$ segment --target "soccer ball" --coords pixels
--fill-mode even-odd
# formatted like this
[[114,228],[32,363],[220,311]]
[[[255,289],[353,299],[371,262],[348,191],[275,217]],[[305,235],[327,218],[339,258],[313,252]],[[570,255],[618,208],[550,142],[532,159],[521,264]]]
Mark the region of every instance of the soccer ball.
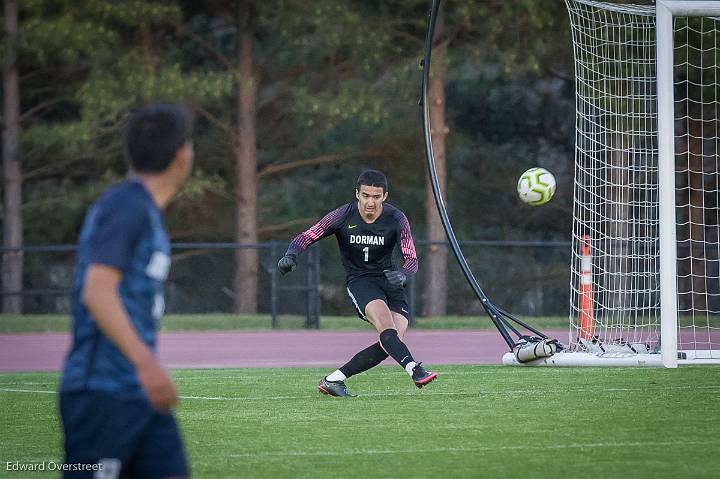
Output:
[[518,181],[517,186],[518,195],[522,201],[530,205],[537,206],[547,203],[554,195],[556,188],[556,181],[552,173],[541,167],[534,167],[524,172]]

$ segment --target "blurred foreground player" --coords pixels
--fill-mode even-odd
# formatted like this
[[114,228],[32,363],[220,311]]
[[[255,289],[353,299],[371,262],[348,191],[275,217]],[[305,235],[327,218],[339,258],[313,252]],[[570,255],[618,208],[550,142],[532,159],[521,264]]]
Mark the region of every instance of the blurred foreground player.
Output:
[[[295,238],[277,265],[281,273],[285,274],[295,269],[297,256],[312,244],[329,235],[336,235],[347,277],[347,292],[360,318],[372,324],[379,334],[379,341],[359,352],[347,363],[320,381],[317,389],[324,394],[341,397],[354,396],[347,390],[344,380],[376,366],[389,356],[396,360],[411,377],[417,387],[421,388],[436,378],[438,374],[426,370],[414,359],[402,339],[407,329],[409,313],[405,284],[408,276],[417,273],[418,263],[409,223],[403,212],[391,205],[384,203],[388,195],[388,184],[384,174],[376,170],[365,170],[357,179],[355,191],[356,201],[342,205],[322,218],[318,223]],[[392,256],[395,246],[400,247],[403,257],[403,267],[399,270],[395,267]]]
[[107,478],[123,477],[156,478],[188,477],[188,469],[180,432],[171,411],[178,402],[176,389],[168,374],[155,358],[156,334],[164,308],[163,285],[170,267],[170,246],[162,212],[190,173],[193,161],[192,117],[184,107],[173,104],[157,104],[143,107],[131,117],[127,129],[126,143],[131,169],[131,178],[112,187],[88,210],[80,236],[72,308],[73,319],[72,346],[67,358],[60,387],[60,407],[64,436],[66,478],[94,477]]

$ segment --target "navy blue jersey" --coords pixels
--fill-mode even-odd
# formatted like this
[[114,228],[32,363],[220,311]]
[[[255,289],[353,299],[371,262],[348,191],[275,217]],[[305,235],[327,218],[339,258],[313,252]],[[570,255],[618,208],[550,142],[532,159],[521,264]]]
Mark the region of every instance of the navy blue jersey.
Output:
[[73,326],[73,344],[67,358],[60,389],[65,392],[84,390],[111,392],[120,397],[133,398],[144,396],[134,369],[125,357],[98,328],[92,315],[82,302],[81,298],[87,267],[92,264],[109,265],[122,271],[122,278],[118,291],[131,322],[141,338],[154,353],[159,320],[164,310],[163,284],[170,266],[170,246],[162,215],[144,186],[136,181],[127,181],[112,187],[91,207],[86,216],[80,236],[72,302]]
[[336,235],[348,281],[359,277],[370,276],[383,277],[383,270],[396,269],[392,256],[394,248],[399,246],[403,259],[402,269],[408,276],[418,272],[418,262],[409,222],[403,212],[389,203],[384,203],[382,213],[371,223],[366,223],[360,214],[357,201],[343,205],[324,216],[318,223],[292,240],[286,254],[298,255],[312,244],[329,235]]

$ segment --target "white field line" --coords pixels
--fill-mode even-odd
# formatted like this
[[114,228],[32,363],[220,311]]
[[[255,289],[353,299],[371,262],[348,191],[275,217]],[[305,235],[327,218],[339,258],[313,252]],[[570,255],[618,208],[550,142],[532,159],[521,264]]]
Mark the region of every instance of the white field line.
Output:
[[[199,375],[184,376],[183,374],[194,370],[183,369],[179,374],[173,375],[173,379],[194,380],[227,379],[241,379],[247,377],[267,375],[266,370],[283,370],[283,374],[273,374],[274,378],[294,378],[311,375],[303,370],[309,369],[332,372],[332,368],[310,367],[304,368],[245,368],[241,373],[237,374],[219,376],[211,375]],[[446,377],[457,376],[483,376],[494,374],[496,369],[503,367],[498,365],[493,371],[487,370],[488,365],[460,365],[478,369],[466,371],[443,371],[444,366],[457,367],[452,365],[439,365],[441,366],[428,367]],[[357,376],[380,376],[384,377],[402,375],[403,370],[396,366],[383,365],[375,368],[368,372],[361,373]],[[509,375],[515,372],[534,371],[545,372],[558,371],[559,368],[537,369],[521,368],[515,369],[507,368],[503,370]],[[629,368],[613,367],[611,371],[630,370],[638,371],[640,368]],[[222,369],[212,368],[210,369],[199,369],[196,371],[222,371]],[[8,373],[12,374],[25,374],[23,373]],[[316,373],[310,377],[317,377]]]
[[[268,369],[284,369],[283,374],[273,374],[273,378],[298,380],[298,378],[305,377],[319,378],[324,371],[331,372],[331,368],[248,368],[241,373],[220,376],[199,374],[187,376],[183,375],[188,370],[183,370],[182,373],[172,375],[173,380],[190,381],[241,380],[248,378],[265,376]],[[477,366],[477,369],[466,371],[443,371],[443,365],[430,368],[437,372],[444,378],[471,376],[481,378],[495,374],[495,371],[486,370],[486,365]],[[355,377],[387,377],[402,376],[403,372],[399,367],[384,365],[358,375]],[[556,372],[561,374],[571,370],[559,371],[563,368],[534,369],[530,368],[518,368],[511,370],[505,369],[509,378],[519,377],[526,371],[534,371],[538,374]],[[610,370],[614,372],[627,371],[638,371],[642,369],[635,367],[614,367]],[[309,374],[302,369],[319,369],[321,373]],[[208,371],[221,371],[215,368]],[[516,372],[521,374],[511,375]],[[688,369],[684,367],[680,370]]]
[[[535,396],[538,391],[529,389],[521,390],[489,391],[467,392],[431,392],[425,391],[374,393],[361,394],[360,398],[367,397],[379,398],[386,397],[400,397],[455,396],[459,397],[488,396],[515,396],[528,395]],[[306,395],[280,396],[195,396],[191,395],[179,396],[180,399],[187,400],[230,401],[258,401],[281,400],[304,400],[318,396],[314,393]],[[557,393],[580,392],[591,392],[596,393],[607,392],[611,393],[618,392],[645,392],[653,388],[608,388],[604,389],[588,388],[567,388]],[[53,394],[57,394],[56,391],[9,388],[0,388],[0,393]],[[720,389],[720,385],[716,386],[662,386],[657,389],[668,390],[716,390]]]
[[[650,441],[642,442],[627,442],[623,443],[613,442],[580,443],[560,444],[534,444],[503,446],[449,447],[428,448],[368,449],[353,448],[333,450],[299,451],[259,451],[250,453],[232,454],[224,453],[217,455],[204,453],[200,462],[205,462],[213,457],[253,459],[274,458],[344,456],[354,455],[358,456],[367,455],[414,454],[423,453],[427,454],[438,453],[473,453],[515,451],[543,451],[604,448],[610,449],[625,448],[656,448],[702,446],[714,446],[716,442],[708,441],[680,441],[674,442]],[[62,460],[56,458],[50,459],[22,459],[27,463],[36,463],[52,461],[58,462]]]
[[[245,379],[264,377],[266,374],[265,370],[261,372],[254,369],[248,369],[248,374],[218,376],[208,375],[194,375],[192,376],[170,375],[174,381],[203,381],[214,382],[218,380],[237,380],[241,381]],[[401,376],[405,373],[400,369],[387,367],[387,371],[383,371],[384,366],[375,370],[368,376],[377,377]],[[2,377],[4,373],[0,373],[0,386],[17,385],[35,385],[52,384],[47,382],[17,381],[3,381]],[[289,379],[296,380],[306,374],[299,371],[296,373],[289,372],[286,374],[273,374],[273,379]],[[444,372],[440,371],[443,377],[465,376],[469,375],[480,376],[487,374],[482,372]],[[307,376],[314,380],[320,378],[323,373]],[[360,377],[366,375],[366,373],[362,373],[356,377]],[[617,371],[620,368],[612,368]]]
[[[311,398],[316,397],[316,393],[311,395],[283,396],[262,396],[258,397],[246,396],[219,396],[215,397],[211,396],[179,396],[180,399],[187,400],[227,401],[256,401],[279,400],[305,400]],[[386,397],[409,396],[470,396],[476,394],[465,392],[435,392],[431,393],[425,392],[417,392],[411,393],[369,393],[361,395],[364,397]],[[42,394],[57,394],[57,391],[35,390],[7,388],[0,388],[0,393],[6,392],[11,393]]]
[[[176,375],[171,375],[172,379],[176,381],[196,381],[241,380],[251,378],[262,377],[266,375],[265,369],[285,369],[290,371],[285,374],[274,374],[273,379],[290,379],[295,380],[306,375],[301,369],[293,370],[293,368],[247,368],[243,370],[242,374],[217,376],[211,375],[194,375],[190,376]],[[371,373],[361,373],[358,377],[365,375],[375,377],[402,376],[401,370],[394,366],[384,365],[374,369]],[[491,373],[482,369],[471,371],[462,371],[446,372],[442,370],[442,366],[432,369],[439,372],[443,378],[450,378],[458,376],[472,376],[483,377]],[[42,382],[28,382],[21,381],[3,382],[2,378],[5,373],[0,373],[0,386],[11,385],[33,385],[50,384]],[[512,371],[515,372],[533,371],[537,373],[555,371],[559,371],[556,369],[543,369],[519,368]],[[614,367],[611,371],[617,371],[628,370],[639,371],[639,368],[633,367]],[[218,368],[210,368],[209,371],[218,371]],[[9,374],[27,374],[22,372],[18,373],[6,373]],[[320,376],[316,374],[310,377],[315,378]],[[484,365],[480,365],[479,368],[484,368]],[[329,367],[323,369],[330,371]],[[312,368],[321,370],[324,368]],[[183,370],[184,373],[189,370]],[[508,368],[506,371],[511,372]]]
[[[196,396],[180,396],[181,399],[196,400],[225,401],[245,401],[282,400],[307,399],[316,397],[318,393],[313,393],[312,395],[290,396],[249,397],[218,397]],[[473,396],[476,394],[464,392],[417,392],[409,393],[371,393],[361,394],[360,397],[397,397],[401,396],[406,397],[417,396],[415,397],[436,396]]]
[[[294,457],[321,456],[373,455],[431,453],[468,453],[510,451],[531,451],[606,448],[610,449],[625,448],[633,448],[693,446],[705,446],[716,445],[710,441],[693,441],[661,442],[647,441],[645,442],[628,442],[624,443],[612,442],[589,443],[553,444],[533,444],[509,446],[448,447],[430,448],[369,449],[346,449],[331,451],[261,451],[254,453],[232,454],[223,454],[223,457],[248,458],[279,457],[279,458]],[[203,458],[209,458],[206,454]]]
[[30,390],[21,389],[1,388],[0,388],[0,392],[6,392],[23,393],[44,394],[57,394],[57,392],[55,391]]

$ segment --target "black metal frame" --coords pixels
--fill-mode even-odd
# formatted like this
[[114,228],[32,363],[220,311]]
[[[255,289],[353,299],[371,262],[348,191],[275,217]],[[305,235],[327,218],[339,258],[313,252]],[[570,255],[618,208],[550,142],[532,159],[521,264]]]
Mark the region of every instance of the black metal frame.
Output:
[[543,339],[549,339],[546,335],[493,304],[483,291],[472,272],[456,238],[443,201],[436,169],[431,133],[428,93],[428,87],[435,28],[441,0],[432,0],[425,43],[422,65],[422,97],[420,103],[423,115],[423,128],[427,165],[435,201],[443,226],[452,250],[468,282],[485,310],[512,352],[517,343],[512,338],[508,330],[512,331],[520,339],[529,337],[521,333],[512,323],[516,324],[530,331]]

